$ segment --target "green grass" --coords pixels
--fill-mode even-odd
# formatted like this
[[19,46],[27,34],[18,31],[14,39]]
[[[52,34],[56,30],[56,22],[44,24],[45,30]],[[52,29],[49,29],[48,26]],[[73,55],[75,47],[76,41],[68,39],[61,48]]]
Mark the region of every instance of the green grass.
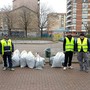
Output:
[[[28,38],[22,37],[9,37],[13,40],[52,40],[52,38],[50,37],[41,37],[43,38],[39,37],[26,37]],[[2,38],[4,37],[0,37],[0,41]]]

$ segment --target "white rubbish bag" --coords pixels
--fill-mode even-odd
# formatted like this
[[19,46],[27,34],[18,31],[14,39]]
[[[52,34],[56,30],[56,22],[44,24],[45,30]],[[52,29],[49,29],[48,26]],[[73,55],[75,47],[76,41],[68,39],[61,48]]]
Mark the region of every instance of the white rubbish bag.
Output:
[[22,68],[26,67],[27,64],[26,63],[27,52],[28,51],[24,50],[21,52],[20,59],[20,67]]
[[35,56],[31,53],[33,52],[29,51],[26,58],[26,62],[28,67],[30,68],[34,68],[35,66]]
[[52,67],[62,67],[62,63],[64,63],[65,56],[63,52],[59,52],[54,56],[53,60],[51,68]]
[[41,71],[44,67],[45,62],[45,58],[41,57],[37,52],[36,55],[36,59],[35,68],[37,69],[41,69]]
[[17,48],[13,53],[12,58],[12,63],[13,67],[21,66],[20,65],[20,52]]

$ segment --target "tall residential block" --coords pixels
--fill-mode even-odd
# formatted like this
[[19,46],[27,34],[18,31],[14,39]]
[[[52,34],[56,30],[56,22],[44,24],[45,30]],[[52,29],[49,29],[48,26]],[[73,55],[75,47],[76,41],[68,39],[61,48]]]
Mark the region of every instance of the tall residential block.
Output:
[[75,35],[80,33],[81,32],[86,32],[87,30],[87,26],[89,26],[90,20],[90,0],[67,0],[67,11],[66,24],[66,28],[72,32],[74,35],[75,33]]

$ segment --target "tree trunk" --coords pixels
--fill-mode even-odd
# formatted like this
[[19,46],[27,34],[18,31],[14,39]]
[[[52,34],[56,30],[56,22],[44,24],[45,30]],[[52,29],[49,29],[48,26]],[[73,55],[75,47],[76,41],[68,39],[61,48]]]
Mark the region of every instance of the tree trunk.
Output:
[[43,31],[41,27],[41,39],[43,36]]
[[11,36],[11,29],[9,27],[8,31],[8,35]]
[[27,37],[27,27],[25,27],[25,37]]

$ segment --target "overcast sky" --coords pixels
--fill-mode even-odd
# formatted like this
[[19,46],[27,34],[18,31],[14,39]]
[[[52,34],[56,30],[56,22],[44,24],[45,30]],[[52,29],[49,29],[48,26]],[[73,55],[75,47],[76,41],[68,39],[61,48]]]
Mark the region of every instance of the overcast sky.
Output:
[[[52,8],[53,8],[54,11],[60,13],[65,13],[66,11],[66,1],[68,0],[41,0],[41,4],[42,2],[46,4]],[[14,0],[0,0],[0,8],[4,7],[5,6],[12,5],[12,1]]]

